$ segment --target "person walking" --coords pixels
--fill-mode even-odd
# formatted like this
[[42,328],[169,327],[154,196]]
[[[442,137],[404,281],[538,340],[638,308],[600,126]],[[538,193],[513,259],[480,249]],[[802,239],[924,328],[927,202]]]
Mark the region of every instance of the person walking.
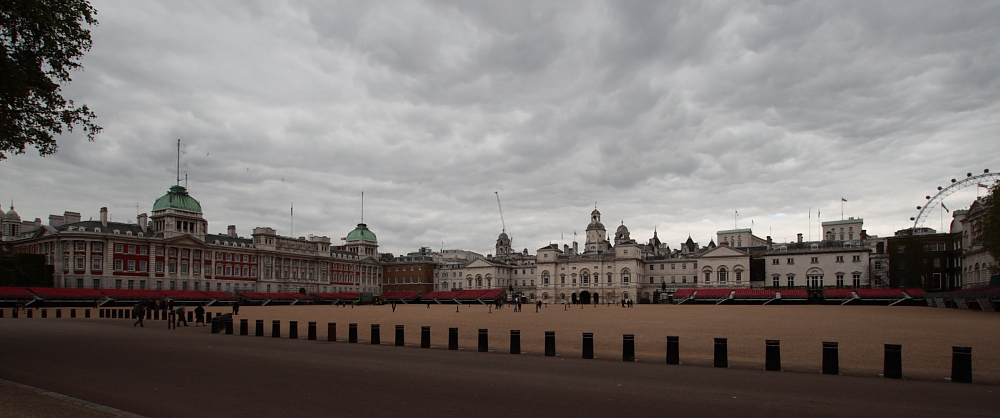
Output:
[[205,310],[203,306],[199,305],[195,308],[194,312],[196,319],[196,326],[200,323],[203,327],[205,324]]
[[140,327],[144,327],[143,321],[145,314],[145,310],[141,304],[142,303],[136,303],[133,307],[133,314],[137,319],[133,326],[134,328],[137,324]]
[[180,305],[175,311],[177,317],[177,321],[175,322],[179,325],[182,321],[184,325],[184,327],[188,326],[188,323],[185,316],[185,310],[183,305]]
[[239,309],[239,302],[237,301],[233,304],[232,309],[232,314],[234,315],[238,315]]

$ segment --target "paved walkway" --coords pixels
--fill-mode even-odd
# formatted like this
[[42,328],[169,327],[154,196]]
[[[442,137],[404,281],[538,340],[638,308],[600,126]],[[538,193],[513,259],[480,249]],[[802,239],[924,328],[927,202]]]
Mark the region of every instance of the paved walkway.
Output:
[[551,358],[534,353],[527,355],[398,347],[208,334],[208,329],[190,327],[168,332],[161,324],[134,329],[127,320],[0,321],[0,378],[149,417],[286,416],[329,416],[333,415],[421,417],[460,416],[628,416],[700,415],[773,416],[777,415],[902,417],[960,415],[992,416],[1000,407],[999,386],[796,373],[621,362],[616,359],[582,360],[570,355]]

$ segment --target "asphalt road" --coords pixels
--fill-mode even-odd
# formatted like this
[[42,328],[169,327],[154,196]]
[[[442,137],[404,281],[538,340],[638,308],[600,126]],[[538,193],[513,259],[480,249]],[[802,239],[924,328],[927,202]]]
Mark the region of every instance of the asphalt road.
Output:
[[149,417],[258,416],[479,416],[483,417],[540,416],[864,416],[897,417],[969,415],[994,416],[1000,408],[999,386],[781,372],[622,362],[613,359],[581,360],[575,352],[553,358],[534,353],[510,356],[502,346],[492,353],[392,346],[383,329],[383,346],[213,334],[206,328],[190,327],[168,332],[162,322],[149,321],[147,328],[132,328],[130,320],[7,320],[0,320],[0,378]]

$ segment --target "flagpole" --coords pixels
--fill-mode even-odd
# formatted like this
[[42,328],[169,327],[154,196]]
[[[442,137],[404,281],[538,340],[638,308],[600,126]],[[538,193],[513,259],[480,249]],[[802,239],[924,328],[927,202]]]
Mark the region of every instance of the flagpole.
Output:
[[808,232],[809,240],[811,243],[811,208],[809,208],[809,222],[807,230]]

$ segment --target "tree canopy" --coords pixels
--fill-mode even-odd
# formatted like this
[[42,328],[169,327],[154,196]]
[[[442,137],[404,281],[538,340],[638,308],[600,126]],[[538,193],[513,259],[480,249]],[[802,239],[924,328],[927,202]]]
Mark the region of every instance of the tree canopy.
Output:
[[994,259],[993,274],[1000,274],[1000,241],[1000,205],[997,199],[1000,194],[1000,182],[996,182],[992,188],[990,193],[984,200],[986,212],[980,222],[980,231],[977,231],[976,238],[979,242]]
[[82,68],[79,59],[92,45],[90,31],[84,25],[97,25],[96,10],[85,0],[5,0],[0,3],[0,74],[2,78],[0,85],[0,162],[9,155],[23,154],[28,145],[34,146],[42,156],[51,155],[58,149],[54,136],[81,126],[91,142],[103,129],[95,123],[96,115],[85,105],[76,108],[73,101],[61,96],[61,85],[71,81],[70,71]]

